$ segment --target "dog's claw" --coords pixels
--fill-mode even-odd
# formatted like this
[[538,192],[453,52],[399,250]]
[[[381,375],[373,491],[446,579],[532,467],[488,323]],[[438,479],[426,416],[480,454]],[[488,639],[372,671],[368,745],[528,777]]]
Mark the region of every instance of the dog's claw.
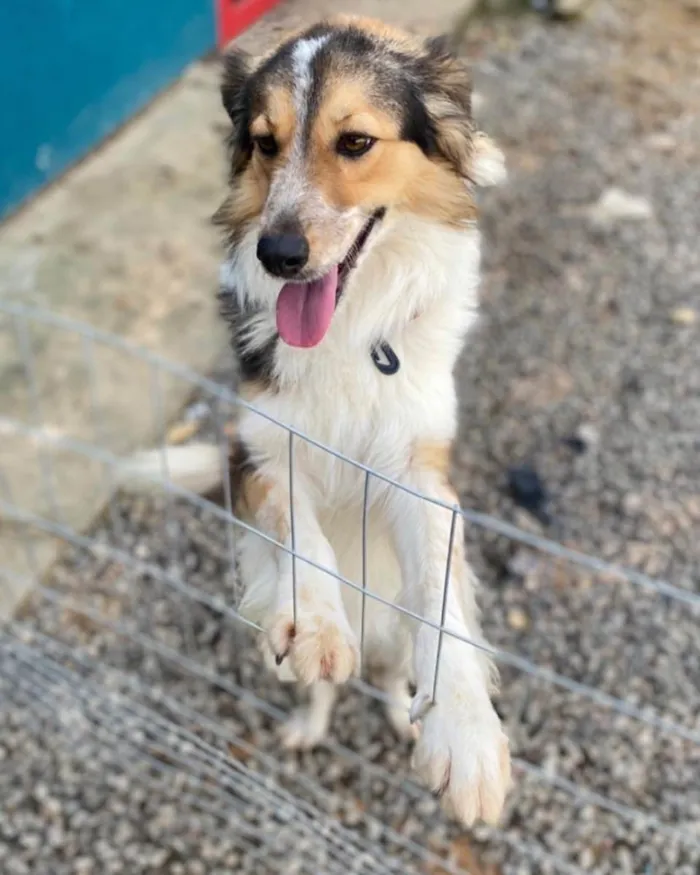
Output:
[[284,653],[278,654],[275,655],[275,662],[277,666],[280,666],[283,661],[287,655],[288,651],[285,651]]
[[423,718],[432,705],[432,697],[427,694],[421,694],[415,696],[411,704],[409,715],[410,723],[414,724],[419,720]]

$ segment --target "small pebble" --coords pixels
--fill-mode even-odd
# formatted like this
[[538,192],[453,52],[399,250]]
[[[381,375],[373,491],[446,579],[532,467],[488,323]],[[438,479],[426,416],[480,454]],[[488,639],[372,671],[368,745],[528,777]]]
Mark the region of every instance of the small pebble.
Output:
[[639,515],[644,506],[644,501],[642,496],[638,493],[629,493],[623,497],[622,508],[624,514],[629,517],[635,517]]
[[508,610],[506,619],[509,627],[517,631],[523,631],[529,628],[530,622],[529,618],[526,612],[520,608],[514,607]]
[[583,455],[588,448],[586,443],[581,436],[574,434],[563,439],[561,442],[577,455]]
[[509,572],[516,577],[525,578],[534,573],[539,567],[541,563],[541,558],[539,554],[529,548],[519,547],[509,560],[507,566]]
[[670,134],[665,132],[659,132],[649,136],[646,141],[649,147],[654,150],[663,153],[671,153],[677,148],[677,139]]
[[516,504],[528,511],[535,517],[543,522],[549,518],[546,509],[548,498],[547,490],[539,475],[533,467],[525,464],[510,467],[508,471],[508,483],[510,495]]
[[586,423],[579,426],[573,434],[563,439],[562,443],[578,455],[582,455],[598,443],[599,437],[598,430],[591,424]]
[[695,324],[698,320],[698,311],[690,307],[679,307],[671,311],[670,315],[671,321],[675,324],[683,326],[690,326]]
[[618,188],[612,187],[602,193],[599,199],[589,210],[589,218],[593,224],[601,226],[613,225],[619,222],[630,221],[644,221],[653,217],[653,210],[651,204],[646,198],[634,195]]

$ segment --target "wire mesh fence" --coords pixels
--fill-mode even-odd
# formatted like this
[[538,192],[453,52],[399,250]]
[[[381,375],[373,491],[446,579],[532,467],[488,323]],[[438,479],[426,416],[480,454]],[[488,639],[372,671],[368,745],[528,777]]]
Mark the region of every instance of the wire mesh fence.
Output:
[[[464,872],[548,872],[696,872],[700,860],[700,717],[684,709],[684,687],[697,690],[697,623],[700,595],[691,589],[604,561],[477,511],[446,506],[446,524],[462,513],[470,540],[483,533],[521,545],[556,600],[543,603],[560,621],[590,629],[590,636],[555,643],[531,621],[512,634],[504,632],[504,604],[486,617],[493,656],[503,674],[500,703],[515,754],[516,781],[501,828],[476,827],[470,835],[483,849],[484,864],[456,824],[440,814],[438,802],[410,776],[408,744],[395,741],[373,705],[387,696],[361,676],[353,680],[330,739],[317,751],[291,756],[280,749],[274,732],[289,710],[290,694],[269,678],[249,637],[259,631],[237,613],[236,537],[248,524],[237,518],[226,472],[230,426],[240,405],[253,408],[227,387],[103,333],[45,311],[0,302],[0,334],[4,350],[16,359],[16,404],[0,421],[5,446],[0,473],[0,516],[20,552],[0,557],[3,585],[32,591],[32,598],[14,620],[5,622],[0,639],[0,698],[10,724],[21,713],[37,738],[63,744],[79,763],[89,762],[112,780],[142,785],[153,798],[176,799],[175,809],[201,814],[203,829],[228,848],[222,871],[303,873]],[[106,423],[102,414],[114,356],[135,362],[162,450],[162,495],[129,497],[116,490],[122,450],[117,422]],[[177,486],[168,479],[167,381],[183,382],[208,413],[204,431],[220,446],[224,488],[223,507]],[[61,374],[37,365],[38,343],[62,348],[61,367],[84,387],[83,429],[70,433],[45,410]],[[105,500],[105,513],[86,527],[70,506],[75,465],[94,468],[93,486]],[[279,422],[271,422],[288,433],[290,461],[305,442],[359,470],[364,480],[363,532],[367,524],[367,497],[375,479],[396,490],[404,487]],[[635,652],[609,650],[617,630],[604,624],[608,605],[624,597],[639,632]],[[188,872],[163,836],[153,852],[160,871]],[[657,690],[640,681],[644,659],[674,682]],[[33,483],[17,482],[13,452],[32,459]],[[47,542],[62,547],[58,562],[44,575],[41,552]],[[359,581],[336,575],[342,585],[356,589],[365,601],[380,598]],[[610,658],[624,662],[623,683],[608,674]],[[293,548],[276,544],[297,562],[312,562]],[[436,623],[440,636],[454,634]]]

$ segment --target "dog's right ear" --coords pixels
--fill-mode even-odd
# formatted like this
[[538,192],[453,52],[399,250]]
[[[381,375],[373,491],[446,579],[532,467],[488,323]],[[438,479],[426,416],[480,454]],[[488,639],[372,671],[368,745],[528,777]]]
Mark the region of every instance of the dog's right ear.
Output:
[[234,174],[242,170],[249,158],[252,151],[252,145],[248,128],[249,123],[250,103],[249,84],[253,68],[252,58],[244,51],[230,47],[223,56],[223,73],[221,87],[221,96],[223,105],[233,125],[230,139],[232,170]]

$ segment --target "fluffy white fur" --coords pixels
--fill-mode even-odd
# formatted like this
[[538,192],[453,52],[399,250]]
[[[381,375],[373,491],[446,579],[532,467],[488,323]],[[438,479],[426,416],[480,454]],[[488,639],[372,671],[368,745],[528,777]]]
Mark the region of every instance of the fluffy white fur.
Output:
[[[451,498],[437,472],[416,463],[413,449],[422,442],[450,443],[456,434],[457,404],[452,368],[476,317],[480,238],[473,224],[456,231],[417,217],[389,214],[373,233],[347,285],[326,338],[314,349],[297,349],[279,344],[276,363],[276,387],[257,396],[255,404],[263,412],[403,485],[440,501]],[[445,634],[432,705],[439,633],[428,625],[402,620],[394,602],[437,624],[441,618],[451,511],[371,477],[367,526],[367,592],[388,601],[388,606],[367,597],[362,663],[393,700],[386,712],[401,736],[416,737],[414,766],[432,789],[442,792],[450,809],[464,822],[498,819],[510,777],[508,746],[490,699],[493,672],[482,651]],[[356,584],[356,590],[299,558],[296,563],[296,627],[293,623],[292,561],[289,556],[250,532],[239,538],[240,566],[246,592],[240,610],[267,630],[264,646],[270,667],[283,679],[310,686],[310,704],[293,715],[284,730],[284,742],[291,747],[309,747],[321,741],[327,731],[337,685],[358,671],[362,597],[362,516],[365,472],[300,438],[294,441],[294,533],[297,553]],[[257,522],[274,537],[279,530],[280,509],[289,508],[289,433],[253,411],[243,410],[237,428],[260,475],[272,485]],[[243,294],[268,307],[252,331],[265,338],[274,328],[274,307],[282,282],[266,276],[254,253],[259,229],[253,228],[222,272],[231,294]],[[455,550],[446,606],[446,629],[478,643],[482,642],[474,596],[474,580],[460,550]],[[220,475],[218,453],[201,447],[176,452],[168,463],[171,477],[207,484]],[[389,341],[402,365],[393,377],[378,372],[368,351],[379,338]],[[483,143],[483,166],[475,172],[482,185],[502,177],[502,155]],[[417,685],[412,714],[422,718],[417,726],[409,723],[409,679]],[[464,538],[460,520],[456,532],[457,544]],[[202,469],[193,476],[197,453]],[[272,654],[285,657],[278,668]]]

